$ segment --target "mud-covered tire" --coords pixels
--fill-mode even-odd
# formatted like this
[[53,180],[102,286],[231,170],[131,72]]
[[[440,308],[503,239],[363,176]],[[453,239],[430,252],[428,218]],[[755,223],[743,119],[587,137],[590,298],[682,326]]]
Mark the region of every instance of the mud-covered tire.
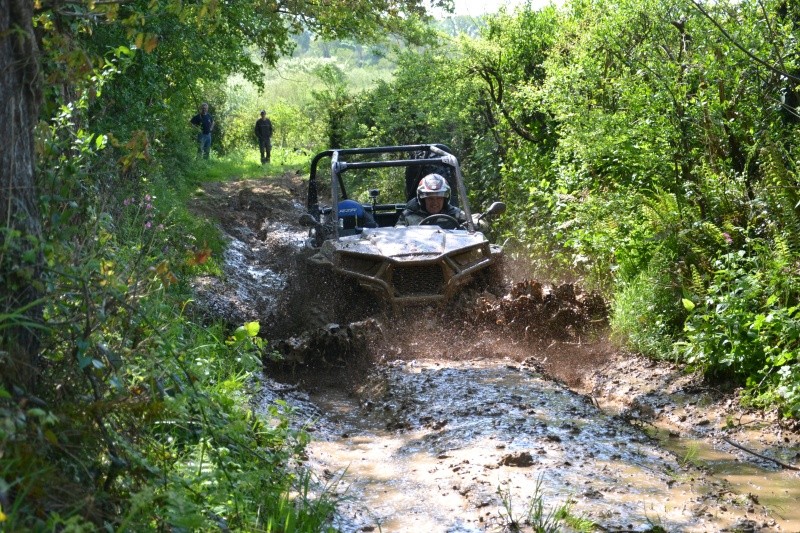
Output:
[[508,281],[506,275],[506,262],[504,256],[498,256],[493,263],[479,274],[476,286],[479,290],[487,291],[497,296],[502,296],[508,289]]
[[328,264],[312,261],[308,255],[302,265],[298,265],[298,274],[303,280],[303,290],[299,292],[297,308],[299,329],[312,329],[325,327],[332,323],[345,324],[375,317],[380,314],[380,308],[375,295],[359,286],[356,280],[336,274]]
[[337,281],[333,274],[329,265],[321,264],[307,260],[302,269],[305,282],[305,290],[302,297],[304,312],[303,320],[305,329],[323,327],[331,323],[338,323],[336,309]]

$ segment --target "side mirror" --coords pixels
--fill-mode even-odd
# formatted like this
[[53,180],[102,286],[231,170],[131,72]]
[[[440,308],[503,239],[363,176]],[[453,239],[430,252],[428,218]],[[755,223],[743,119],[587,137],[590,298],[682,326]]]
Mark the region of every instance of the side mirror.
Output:
[[499,202],[493,202],[488,209],[484,214],[484,216],[492,216],[499,215],[505,213],[506,209],[506,203],[497,201]]
[[305,213],[300,217],[299,222],[302,226],[315,227],[319,225],[319,222],[309,213]]

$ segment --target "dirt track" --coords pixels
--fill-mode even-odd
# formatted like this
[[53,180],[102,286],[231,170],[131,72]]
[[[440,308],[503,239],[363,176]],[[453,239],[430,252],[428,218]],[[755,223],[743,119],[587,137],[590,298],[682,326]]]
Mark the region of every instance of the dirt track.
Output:
[[[796,464],[800,455],[798,434],[780,426],[774,414],[748,413],[737,406],[734,393],[715,391],[671,365],[654,363],[617,350],[602,338],[603,302],[571,285],[552,287],[532,281],[518,282],[505,298],[468,293],[462,296],[458,312],[444,323],[429,317],[411,324],[366,323],[304,332],[293,297],[304,281],[293,277],[305,232],[296,224],[302,209],[303,183],[298,174],[290,173],[278,178],[207,185],[194,206],[201,214],[217,220],[232,240],[225,257],[226,279],[200,278],[195,284],[204,311],[237,325],[246,320],[260,320],[272,343],[300,365],[288,373],[303,380],[297,402],[311,401],[321,418],[312,450],[317,466],[333,475],[347,466],[336,461],[363,459],[391,464],[387,476],[407,488],[397,496],[398,505],[408,507],[407,499],[433,490],[428,481],[438,478],[444,505],[415,513],[417,522],[397,523],[398,507],[377,508],[364,471],[349,485],[362,500],[342,510],[340,529],[357,531],[382,522],[385,531],[420,531],[435,524],[443,531],[501,530],[508,525],[496,475],[499,468],[511,477],[526,471],[509,489],[523,500],[538,477],[552,490],[549,498],[563,502],[567,493],[574,501],[574,510],[609,530],[646,530],[655,515],[667,530],[723,530],[800,531],[799,496],[797,474],[729,445],[734,441],[763,455]],[[651,502],[677,501],[684,492],[684,503],[637,513],[614,488],[614,476],[592,481],[583,476],[642,462],[626,455],[630,446],[661,465],[648,476],[628,470],[633,490],[652,491]],[[744,465],[756,481],[739,488],[696,468],[707,448],[726,457],[713,459],[727,465]],[[461,426],[475,423],[490,427],[496,420],[505,425],[492,435],[507,434],[487,448],[470,448],[465,441],[447,441]],[[536,414],[553,400],[526,399],[525,393],[559,389],[573,412]],[[387,457],[415,456],[431,470],[414,482],[403,478],[414,465],[387,461]],[[436,404],[441,397],[462,395],[461,409],[474,397],[486,396],[469,416],[458,416],[458,407]],[[467,395],[459,386],[491,371],[499,373]],[[404,454],[410,437],[431,445],[428,454]],[[592,447],[612,432],[620,435],[608,441],[626,453],[612,453]],[[676,488],[669,475],[693,479]],[[565,470],[560,482],[547,473],[553,468]],[[659,479],[658,488],[644,488],[647,477]],[[700,458],[687,459],[689,447],[698,447]],[[514,382],[499,390],[491,380]],[[661,449],[658,442],[678,453],[677,457]],[[564,461],[579,465],[571,474]],[[528,457],[540,445],[541,457]],[[264,390],[265,400],[279,393]],[[477,466],[466,454],[481,457]],[[445,440],[447,450],[433,453]],[[540,431],[537,419],[551,429]],[[576,482],[592,488],[574,489]]]

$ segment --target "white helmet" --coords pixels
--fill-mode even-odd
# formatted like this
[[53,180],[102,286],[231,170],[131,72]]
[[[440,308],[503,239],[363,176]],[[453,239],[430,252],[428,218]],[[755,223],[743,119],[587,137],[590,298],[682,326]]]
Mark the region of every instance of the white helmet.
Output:
[[431,173],[422,178],[417,188],[417,199],[422,203],[422,198],[433,197],[442,197],[446,200],[450,198],[450,187],[444,177],[439,174]]

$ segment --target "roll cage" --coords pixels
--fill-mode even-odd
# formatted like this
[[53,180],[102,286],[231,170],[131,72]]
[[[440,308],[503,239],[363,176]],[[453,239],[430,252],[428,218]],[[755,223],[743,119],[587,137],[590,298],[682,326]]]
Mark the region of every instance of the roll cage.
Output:
[[[474,233],[475,229],[459,164],[449,147],[442,144],[416,144],[392,146],[342,149],[331,149],[318,153],[311,162],[307,202],[307,211],[319,222],[323,214],[329,215],[335,229],[337,238],[343,235],[338,219],[338,209],[322,208],[319,203],[318,192],[319,181],[317,174],[320,162],[327,157],[331,159],[331,187],[332,205],[338,207],[343,200],[350,200],[343,176],[347,171],[361,169],[397,167],[405,167],[405,192],[407,201],[415,195],[418,182],[426,173],[437,172],[445,177],[456,195],[456,199],[453,203],[461,208],[467,216],[466,226],[469,233]],[[399,215],[405,207],[405,203],[379,204],[374,200],[371,205],[367,204],[363,205],[364,209],[371,214],[378,226],[393,226]],[[386,155],[404,156],[399,159],[385,158]]]

